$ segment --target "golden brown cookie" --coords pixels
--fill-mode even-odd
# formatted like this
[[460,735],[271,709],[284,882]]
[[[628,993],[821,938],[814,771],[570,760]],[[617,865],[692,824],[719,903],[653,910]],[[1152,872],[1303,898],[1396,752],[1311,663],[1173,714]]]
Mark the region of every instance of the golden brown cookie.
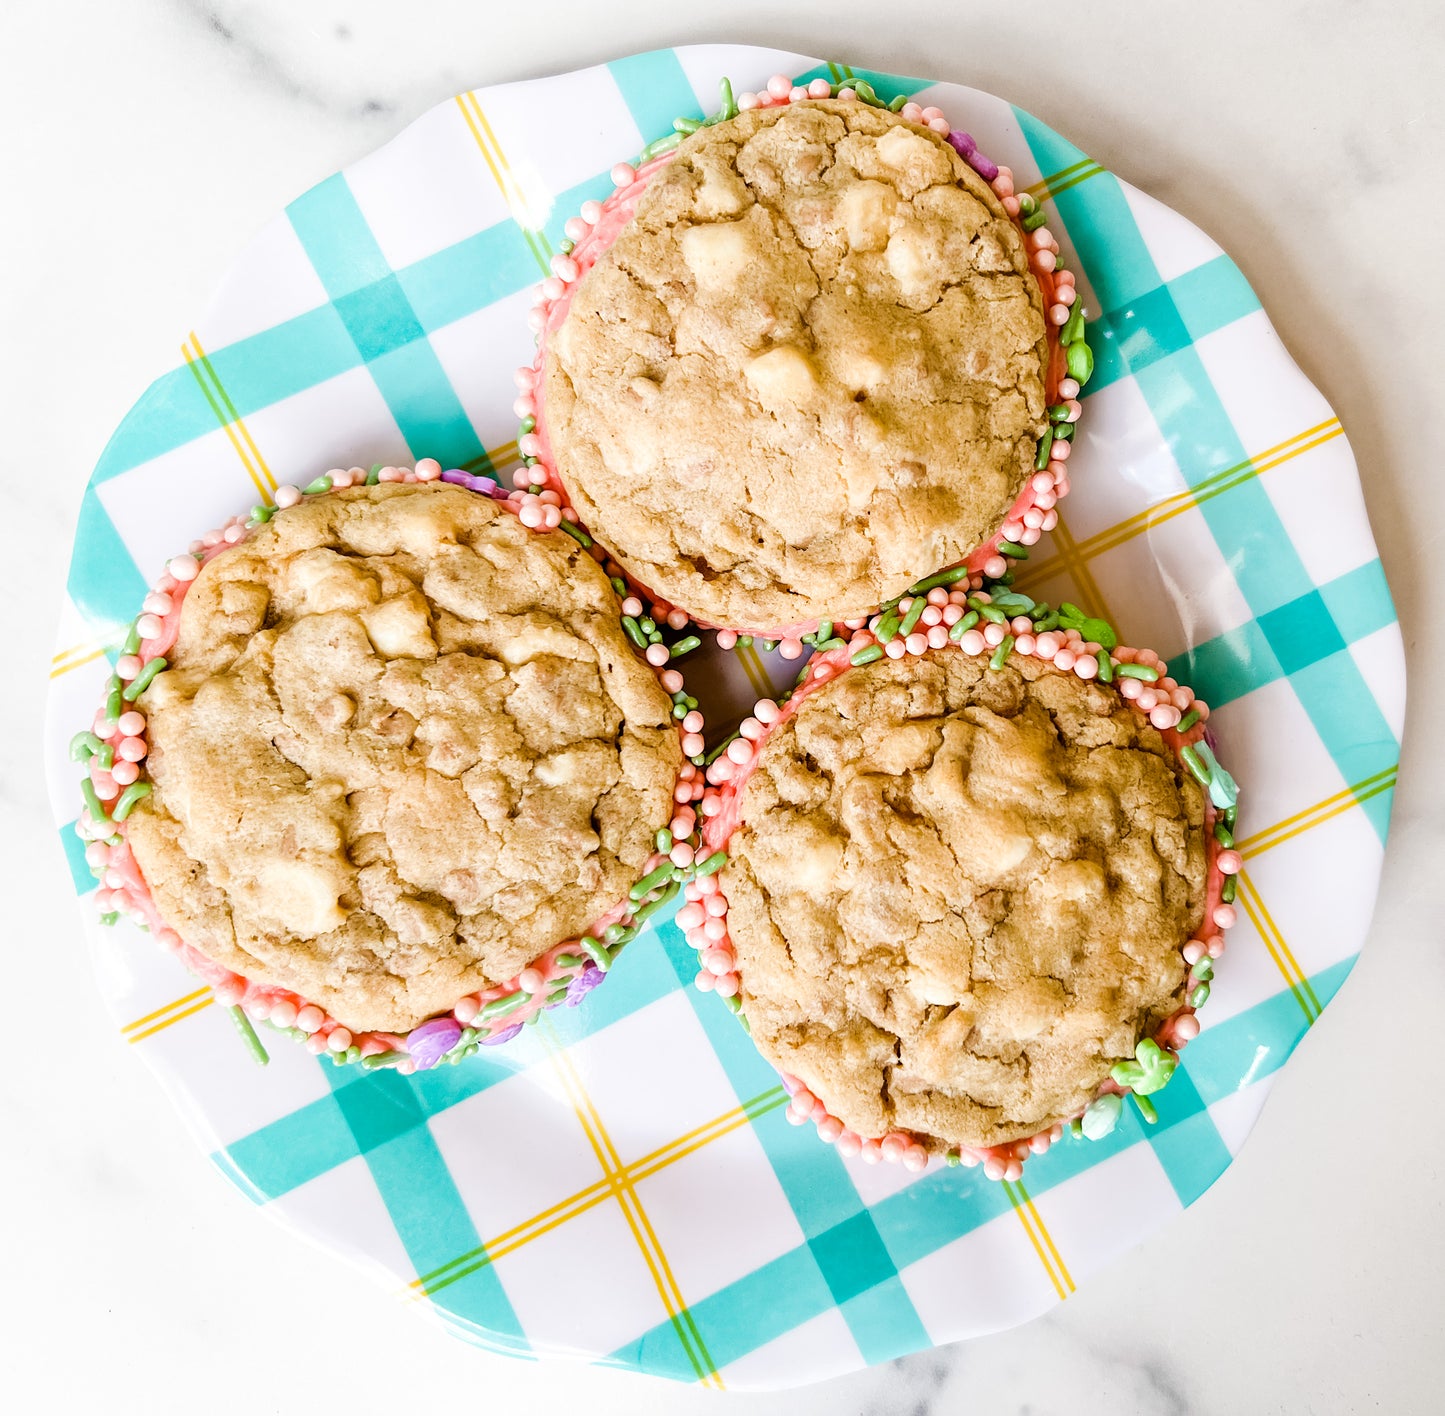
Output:
[[578,937],[627,895],[654,851],[653,833],[671,819],[681,753],[668,695],[623,637],[616,598],[601,567],[568,536],[532,533],[491,498],[451,486],[379,485],[308,498],[208,562],[187,589],[167,667],[138,698],[149,740],[150,795],[128,817],[126,841],[162,920],[192,948],[257,987],[290,990],[353,1028],[400,1032],[519,971],[561,940]]
[[1194,982],[1182,950],[1205,922],[1209,857],[1205,793],[1157,728],[1116,689],[1019,653],[993,668],[988,655],[948,648],[847,668],[846,650],[832,656],[846,671],[812,691],[767,734],[742,789],[722,883],[741,1010],[764,1057],[822,1101],[835,1126],[867,1139],[902,1132],[927,1148],[981,1151],[1044,1134],[1090,1105],[1112,1072],[1181,1009]]
[[1046,311],[1024,238],[992,190],[939,134],[876,107],[828,100],[750,111],[697,133],[651,178],[633,214],[572,292],[564,321],[546,338],[537,434],[583,522],[639,582],[706,623],[762,630],[864,614],[939,566],[962,560],[998,530],[1031,475],[1048,420]]

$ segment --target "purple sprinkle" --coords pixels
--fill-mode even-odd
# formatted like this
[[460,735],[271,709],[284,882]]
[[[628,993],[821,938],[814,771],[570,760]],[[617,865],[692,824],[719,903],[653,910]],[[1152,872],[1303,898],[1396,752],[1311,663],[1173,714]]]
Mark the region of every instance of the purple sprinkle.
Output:
[[996,164],[978,151],[975,141],[969,133],[953,129],[948,135],[948,142],[982,178],[990,183],[997,178],[999,170]]
[[440,480],[470,488],[472,481],[471,475],[459,469],[447,469],[442,472]]
[[461,469],[445,469],[440,476],[442,481],[461,486],[469,490],[488,495],[496,499],[506,499],[507,494],[492,477],[481,475],[472,475]]
[[966,159],[974,170],[986,181],[991,183],[999,176],[999,169],[996,164],[979,152],[976,151]]
[[595,965],[589,965],[569,983],[565,1000],[566,1006],[575,1007],[585,995],[602,982],[605,976],[604,971]]
[[969,133],[959,130],[952,130],[948,135],[948,141],[959,154],[967,160],[976,152],[976,142]]
[[461,1036],[462,1027],[453,1017],[440,1017],[425,1022],[410,1032],[407,1039],[407,1049],[417,1071],[427,1070],[436,1066],[442,1057],[454,1047]]
[[497,1033],[477,1039],[482,1046],[491,1046],[501,1044],[510,1040],[522,1032],[524,1024],[517,1023]]

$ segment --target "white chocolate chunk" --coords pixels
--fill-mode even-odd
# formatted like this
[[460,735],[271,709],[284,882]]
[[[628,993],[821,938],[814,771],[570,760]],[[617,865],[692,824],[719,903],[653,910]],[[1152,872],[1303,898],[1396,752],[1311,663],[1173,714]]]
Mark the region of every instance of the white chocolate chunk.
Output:
[[777,410],[806,402],[816,390],[816,379],[812,365],[805,353],[792,346],[780,345],[754,358],[744,367],[745,377],[762,405],[770,410]]
[[742,223],[721,223],[691,227],[683,233],[680,243],[683,257],[699,289],[705,291],[731,289],[756,255],[753,246]]

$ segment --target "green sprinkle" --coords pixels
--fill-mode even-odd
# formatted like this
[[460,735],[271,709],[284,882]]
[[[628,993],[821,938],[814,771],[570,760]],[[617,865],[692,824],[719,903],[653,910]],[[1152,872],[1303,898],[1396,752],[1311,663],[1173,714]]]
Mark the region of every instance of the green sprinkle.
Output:
[[720,120],[726,120],[736,116],[738,111],[730,79],[723,77],[720,81],[720,110],[718,116]]
[[69,755],[71,760],[78,763],[85,762],[100,752],[103,743],[93,732],[83,730],[72,738],[69,745]]
[[835,636],[820,643],[815,644],[815,648],[818,652],[825,653],[845,646],[846,641],[839,637]]
[[983,619],[991,623],[1004,624],[1008,622],[1008,615],[989,602],[981,602],[975,605],[971,600],[970,604]]
[[970,628],[974,627],[979,621],[979,612],[975,610],[970,610],[956,622],[949,632],[949,639],[957,643]]
[[635,883],[629,891],[629,899],[635,902],[639,901],[653,890],[671,879],[676,868],[668,860]]
[[577,541],[582,547],[590,549],[594,543],[591,537],[577,525],[564,518],[560,521],[558,529],[563,531]]
[[998,550],[999,555],[1012,559],[1020,560],[1029,558],[1028,548],[1008,540],[1004,540],[999,543]]
[[1152,1102],[1145,1096],[1135,1093],[1133,1097],[1134,1103],[1139,1111],[1142,1118],[1147,1124],[1154,1125],[1158,1120],[1158,1113]]
[[1177,1060],[1173,1054],[1165,1051],[1153,1040],[1147,1038],[1140,1041],[1136,1047],[1134,1060],[1116,1063],[1111,1070],[1111,1077],[1119,1086],[1129,1088],[1139,1097],[1161,1090],[1171,1078],[1177,1065]]
[[270,1061],[270,1053],[264,1048],[245,1010],[240,1007],[224,1010],[231,1014],[231,1020],[250,1053],[259,1065],[263,1066]]
[[304,495],[318,495],[330,491],[333,485],[332,480],[328,475],[321,475],[305,486],[302,490]]
[[1061,403],[1049,407],[1047,411],[1050,422],[1058,423],[1066,421],[1069,409],[1067,404]]
[[1054,439],[1053,429],[1051,427],[1046,429],[1039,441],[1036,454],[1035,465],[1036,470],[1046,470],[1048,465],[1050,453]]
[[672,709],[672,717],[677,720],[684,719],[689,711],[685,705],[681,703],[676,703]]
[[1197,983],[1207,983],[1213,980],[1214,974],[1213,960],[1207,954],[1194,964],[1190,972],[1190,979]]
[[368,471],[364,485],[370,486],[379,485],[379,480],[380,464],[376,464]]
[[1235,844],[1235,838],[1232,831],[1221,820],[1216,822],[1214,829],[1215,838],[1224,849],[1232,849]]
[[604,940],[614,952],[633,939],[638,931],[630,925],[612,924],[604,932]]
[[717,850],[695,865],[695,876],[699,878],[712,874],[721,869],[728,862],[728,856],[724,850]]
[[462,1032],[455,1047],[464,1049],[474,1043],[478,1036],[477,1030],[471,1027],[465,1027]]
[[352,1043],[346,1050],[344,1055],[344,1059],[347,1064],[355,1063],[360,1057],[360,1047]]
[[750,1035],[751,1031],[750,1023],[745,1013],[739,1012],[736,1016],[737,1020],[745,1032]]
[[1064,422],[1054,426],[1054,440],[1067,442],[1073,438],[1075,431],[1075,424]]
[[1114,668],[1113,661],[1108,651],[1100,648],[1096,656],[1099,666],[1098,679],[1104,683],[1111,683],[1114,678]]
[[137,781],[126,787],[116,802],[111,818],[117,822],[125,820],[138,802],[152,793],[152,786],[149,782]]
[[914,584],[907,592],[911,595],[925,595],[932,589],[952,585],[968,576],[968,569],[966,565],[959,565],[936,573]]
[[114,911],[104,913],[99,916],[100,923],[105,926],[113,926],[119,919],[119,913]]
[[674,843],[672,831],[668,828],[660,828],[655,835],[655,848],[658,853],[666,854],[671,850]]
[[888,111],[892,113],[898,113],[908,100],[908,95],[904,94],[899,94],[887,104]]
[[950,1168],[958,1167],[961,1163],[961,1155],[959,1151],[955,1150],[948,1150],[945,1154],[945,1164]]
[[741,647],[751,647],[755,638],[751,635],[738,635],[737,645]]
[[900,620],[895,610],[890,609],[883,615],[874,631],[876,637],[880,643],[886,645],[894,638],[899,631]]
[[662,642],[662,635],[660,631],[654,629],[648,632],[647,637],[649,645]]
[[758,641],[759,645],[764,652],[772,652],[777,649],[780,642],[779,640],[770,638],[764,638]]
[[1208,789],[1212,804],[1219,810],[1235,808],[1239,794],[1238,787],[1231,775],[1219,764],[1208,744],[1201,740],[1193,749],[1202,760],[1210,774]]
[[548,1006],[555,1006],[565,1000],[569,991],[565,985],[550,992],[545,999]]
[[113,723],[117,721],[123,710],[123,701],[126,696],[122,688],[121,680],[116,676],[112,676],[107,685],[107,694],[105,708],[105,715],[108,722]]
[[1031,194],[1025,192],[1018,195],[1019,206],[1021,215],[1029,216],[1039,209],[1037,201]]
[[673,125],[675,131],[687,136],[701,129],[704,125],[702,120],[685,117],[679,117],[674,120]]
[[730,743],[738,737],[738,733],[734,732],[718,744],[706,754],[704,759],[705,765],[709,764],[722,754]]
[[604,972],[611,968],[612,957],[606,948],[596,939],[585,934],[578,941],[579,945],[596,966]]
[[675,897],[681,888],[679,880],[674,878],[657,897],[638,906],[633,913],[634,924],[639,926],[643,924]]
[[740,1012],[741,1006],[741,1000],[739,996],[735,994],[724,998],[723,1002],[730,1012],[736,1014]]
[[992,596],[991,603],[1011,617],[1022,614],[1029,614],[1034,608],[1034,602],[1026,595],[1020,592],[1007,591]]
[[1112,650],[1118,646],[1118,637],[1112,627],[1105,620],[1086,618],[1080,628],[1085,638],[1100,644],[1105,650]]
[[530,1014],[524,1020],[524,1025],[533,1026],[540,1022],[541,1018],[541,1011],[539,1010]]
[[658,629],[656,623],[650,616],[643,616],[638,621],[639,628],[643,631],[644,634],[651,635]]
[[524,992],[518,991],[492,1000],[483,1005],[478,1014],[479,1019],[486,1021],[509,1014],[524,1004],[530,996]]
[[274,514],[275,508],[259,504],[250,509],[250,521],[256,524],[267,524]]
[[990,659],[990,667],[996,670],[1001,669],[1007,661],[1012,651],[1015,642],[1013,634],[1007,634],[995,649]]
[[644,650],[647,648],[647,639],[634,617],[623,615],[620,620],[625,633],[637,648]]
[[1116,1093],[1108,1093],[1099,1097],[1088,1106],[1080,1119],[1082,1135],[1092,1141],[1098,1141],[1112,1133],[1117,1125],[1123,1111],[1123,1097]]
[[884,651],[880,644],[871,644],[857,651],[850,656],[850,663],[855,666],[861,666],[874,662],[883,657]]
[[[122,696],[126,702],[134,702],[149,686],[153,679],[169,665],[165,656],[157,656],[146,663],[139,674],[124,690]],[[108,711],[106,716],[119,718],[119,713],[112,714]]]
[[556,956],[554,961],[557,967],[564,969],[574,969],[580,966],[586,961],[584,956],[568,953]]
[[1122,678],[1131,678],[1151,683],[1156,682],[1159,678],[1159,670],[1152,666],[1133,663],[1122,663],[1116,666],[1116,674]]
[[[1232,831],[1236,828],[1237,820],[1237,806],[1232,806],[1220,814],[1221,818],[1227,827]],[[116,841],[108,842],[108,844],[118,844],[118,840]]]
[[628,592],[627,584],[619,577],[615,576],[610,578],[609,582],[617,595],[626,599]]
[[679,146],[683,139],[683,134],[676,131],[650,143],[642,149],[640,156],[640,162],[646,162],[663,153],[671,150]]
[[406,1054],[399,1051],[386,1051],[367,1056],[361,1059],[362,1067],[368,1070],[372,1070],[393,1067],[403,1060]]
[[1176,729],[1178,733],[1182,734],[1188,731],[1200,721],[1200,712],[1196,709],[1191,709],[1181,720]]
[[899,633],[905,637],[911,633],[917,624],[927,603],[925,596],[916,596],[900,624]]
[[140,645],[140,637],[137,620],[132,623],[119,651],[122,656],[136,653]]
[[833,637],[833,621],[828,620],[820,622],[816,631],[810,638],[815,645],[820,645]]
[[1060,331],[1060,341],[1066,347],[1078,342],[1084,336],[1084,322],[1083,307],[1081,302],[1076,301],[1071,310],[1070,316]]
[[575,242],[569,238],[562,240],[559,244],[559,250],[564,254],[571,254],[575,249]]
[[524,434],[530,433],[534,431],[536,426],[536,420],[534,416],[530,415],[522,419],[519,425],[519,433]]
[[1221,899],[1223,903],[1231,904],[1235,901],[1237,894],[1237,875],[1228,875],[1225,880],[1221,893]]
[[1022,224],[1025,230],[1031,232],[1042,226],[1046,219],[1046,213],[1040,208],[1023,218]]
[[1211,780],[1209,770],[1193,747],[1186,745],[1180,749],[1181,759],[1200,783],[1207,788]]
[[700,646],[702,640],[696,635],[688,635],[671,646],[669,650],[670,659],[675,660],[691,652]]
[[1069,1124],[1069,1131],[1072,1138],[1078,1139],[1083,1137],[1082,1123],[1080,1118],[1074,1118]]
[[1077,381],[1081,387],[1087,383],[1094,369],[1094,357],[1089,345],[1081,339],[1068,346],[1066,363],[1068,375]]
[[867,80],[857,80],[854,86],[857,97],[864,102],[877,105],[879,101],[876,92]]

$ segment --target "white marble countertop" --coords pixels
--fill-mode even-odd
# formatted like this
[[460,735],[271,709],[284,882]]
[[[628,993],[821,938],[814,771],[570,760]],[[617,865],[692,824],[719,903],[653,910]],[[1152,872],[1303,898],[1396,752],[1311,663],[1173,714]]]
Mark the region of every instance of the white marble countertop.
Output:
[[[1427,376],[1445,327],[1445,283],[1412,267],[1434,259],[1444,218],[1445,111],[1435,62],[1445,49],[1445,11],[1422,0],[1384,9],[1348,0],[1268,6],[1237,0],[1189,10],[1120,1],[1033,9],[1076,32],[1067,44],[1040,45],[1041,23],[997,6],[734,1],[726,11],[572,0],[532,6],[369,0],[9,0],[0,10],[0,49],[10,60],[1,93],[0,386],[4,393],[12,585],[32,586],[15,615],[11,662],[25,685],[0,795],[14,912],[6,928],[6,991],[22,1022],[0,1086],[3,1377],[18,1409],[241,1413],[403,1407],[441,1400],[542,1412],[734,1409],[761,1412],[1410,1412],[1440,1409],[1444,1133],[1436,1114],[1435,993],[1445,987],[1436,900],[1445,832],[1437,728],[1445,639],[1427,607],[1441,604],[1440,407]],[[1410,652],[1412,710],[1383,891],[1371,942],[1350,981],[1284,1071],[1254,1138],[1224,1179],[1176,1223],[1031,1326],[795,1393],[721,1398],[601,1370],[510,1362],[471,1350],[399,1310],[390,1295],[267,1223],[218,1180],[151,1079],[109,1027],[90,975],[31,740],[80,491],[107,435],[158,369],[248,235],[288,200],[461,88],[574,67],[661,44],[727,37],[830,53],[882,68],[957,79],[1021,101],[1090,154],[1205,227],[1239,261],[1297,358],[1338,410],[1353,443]],[[49,1050],[23,999],[70,997],[88,1045]]]

